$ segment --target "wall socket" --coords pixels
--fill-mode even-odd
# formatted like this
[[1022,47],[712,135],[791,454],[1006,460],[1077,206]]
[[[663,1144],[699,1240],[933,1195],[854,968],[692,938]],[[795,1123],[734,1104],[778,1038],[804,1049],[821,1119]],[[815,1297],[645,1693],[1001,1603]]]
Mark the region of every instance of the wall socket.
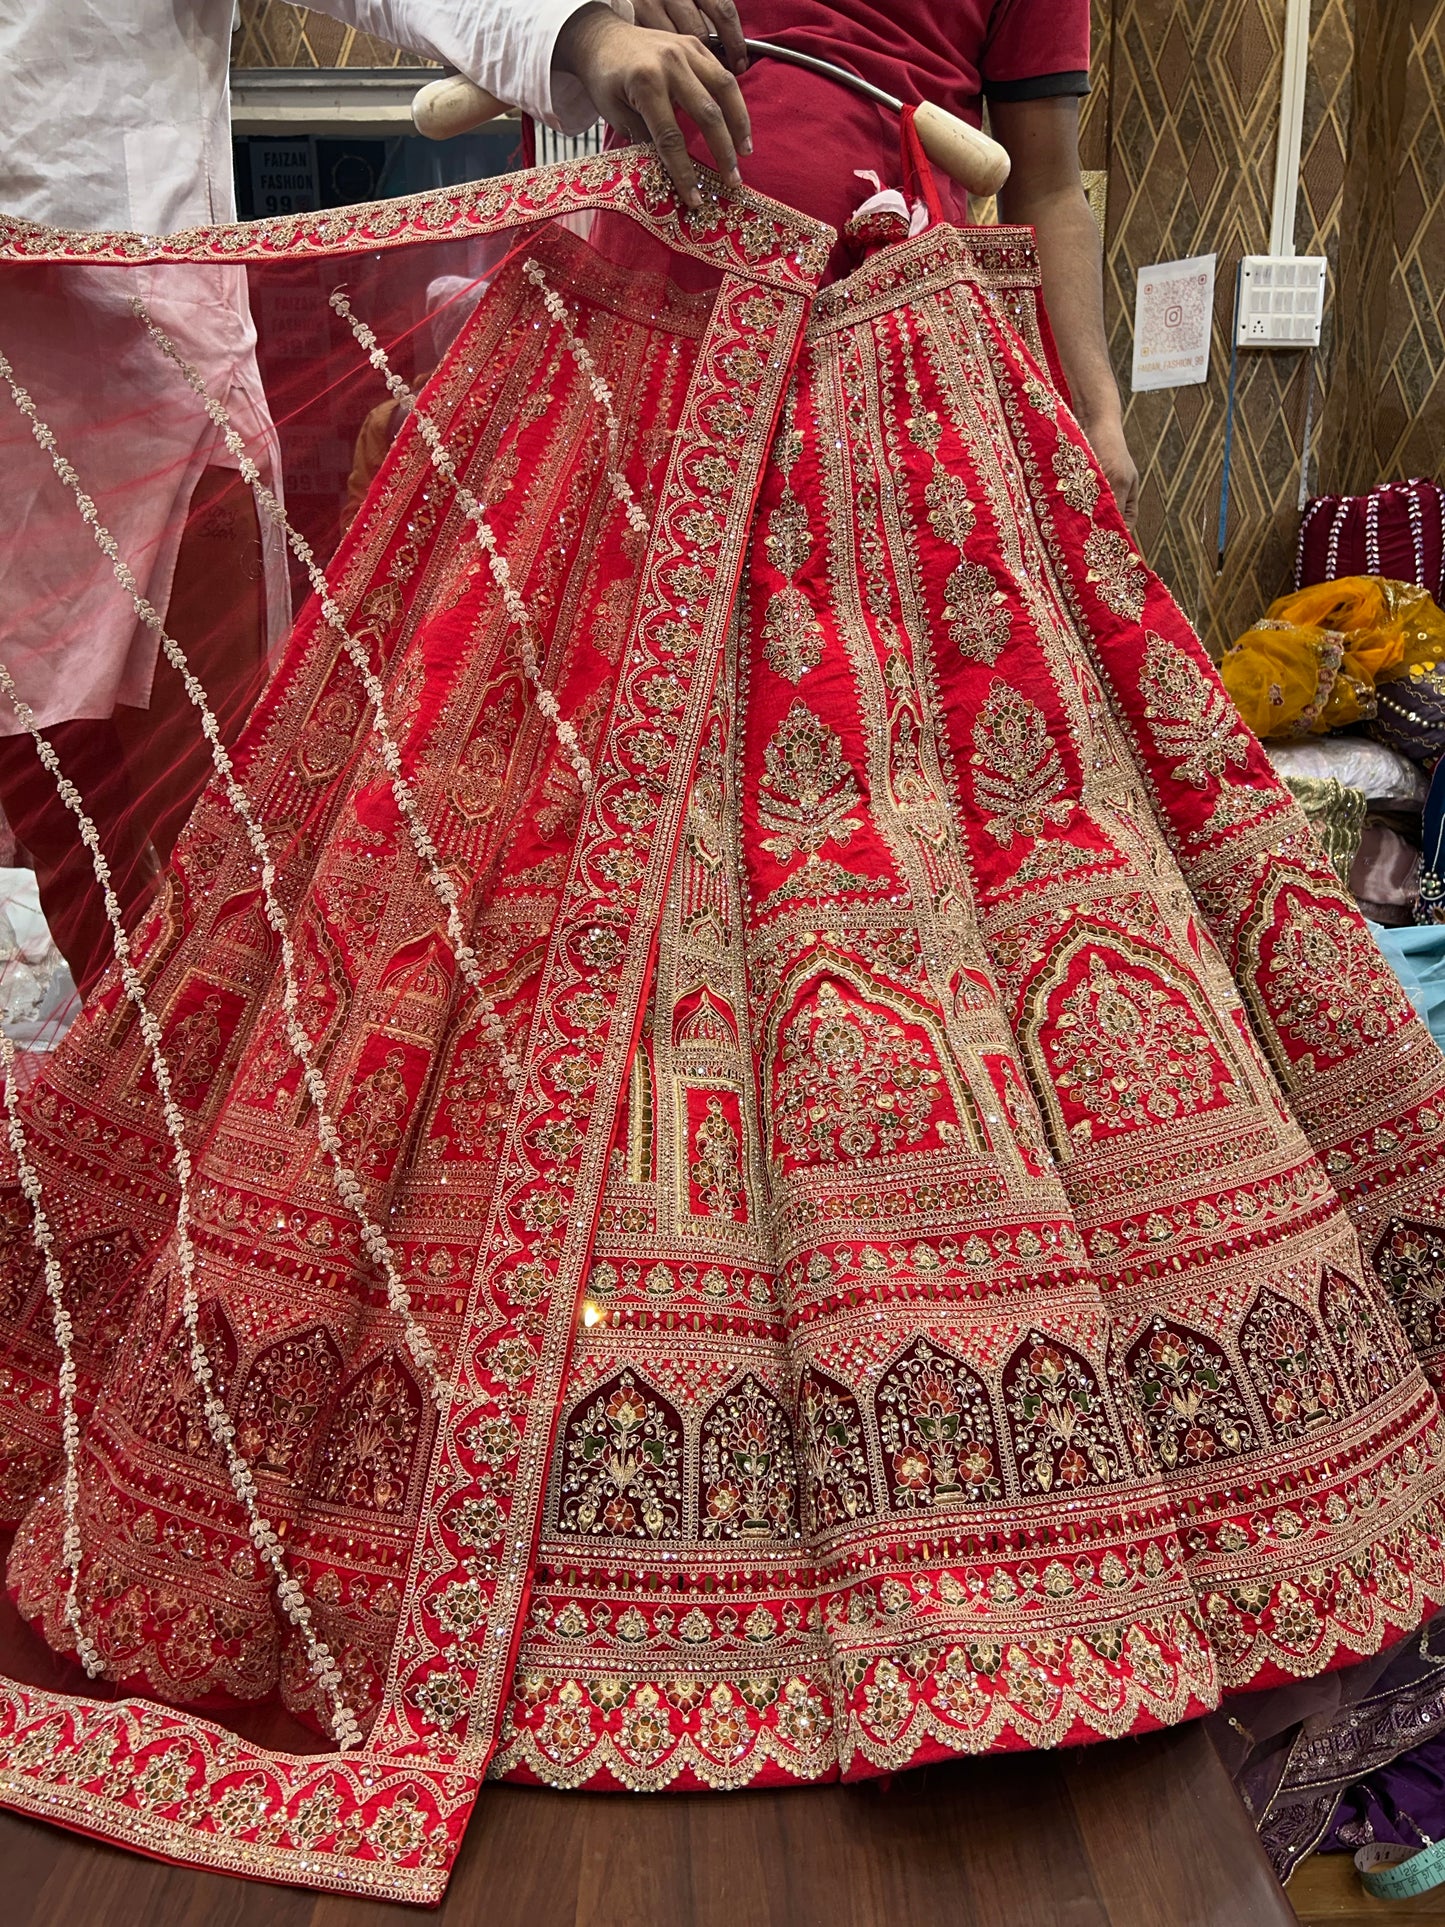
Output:
[[1242,261],[1236,333],[1237,346],[1252,348],[1310,348],[1320,345],[1327,267],[1325,257],[1281,257],[1248,254]]

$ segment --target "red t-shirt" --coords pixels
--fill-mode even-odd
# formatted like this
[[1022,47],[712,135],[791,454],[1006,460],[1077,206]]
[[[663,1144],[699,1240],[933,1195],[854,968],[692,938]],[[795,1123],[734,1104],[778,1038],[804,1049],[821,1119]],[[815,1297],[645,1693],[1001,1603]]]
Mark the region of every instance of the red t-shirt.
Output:
[[824,58],[914,105],[925,99],[977,123],[982,98],[1015,99],[1086,92],[1090,37],[1089,0],[739,0],[745,34]]
[[[915,105],[925,99],[978,125],[983,97],[1022,99],[1087,92],[1089,51],[1089,0],[738,0],[745,34],[820,57]],[[757,57],[741,83],[753,125],[754,153],[740,163],[745,182],[840,229],[871,189],[854,170],[875,169],[887,187],[902,184],[899,118],[837,82],[777,60]],[[969,219],[964,191],[939,174],[937,184],[946,217],[961,223]],[[849,265],[840,250],[828,278]],[[689,144],[698,158],[707,158],[701,140]]]

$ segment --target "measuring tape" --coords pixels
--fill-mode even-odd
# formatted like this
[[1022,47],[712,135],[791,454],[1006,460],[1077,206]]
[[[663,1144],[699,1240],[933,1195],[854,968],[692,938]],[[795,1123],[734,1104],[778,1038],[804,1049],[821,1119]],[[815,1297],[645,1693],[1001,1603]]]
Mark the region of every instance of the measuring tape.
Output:
[[1413,1898],[1445,1882],[1445,1840],[1430,1843],[1419,1849],[1403,1845],[1376,1843],[1361,1848],[1353,1856],[1364,1889],[1373,1897],[1386,1900]]

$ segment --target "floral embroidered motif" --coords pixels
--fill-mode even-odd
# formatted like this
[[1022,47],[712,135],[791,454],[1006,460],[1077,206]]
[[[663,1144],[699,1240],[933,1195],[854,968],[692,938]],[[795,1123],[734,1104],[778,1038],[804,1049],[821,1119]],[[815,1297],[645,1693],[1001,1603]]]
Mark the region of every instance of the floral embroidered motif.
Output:
[[1061,437],[1052,461],[1059,493],[1067,505],[1079,513],[1091,516],[1098,501],[1101,485],[1094,463],[1084,448]]
[[244,1386],[237,1415],[237,1443],[251,1465],[294,1476],[302,1470],[308,1458],[314,1422],[330,1398],[340,1376],[340,1355],[328,1334],[320,1328],[273,1344],[255,1360]]
[[441,1114],[457,1149],[470,1158],[494,1159],[500,1140],[503,1122],[511,1103],[511,1095],[502,1078],[495,1051],[485,1046],[469,1046],[459,1051],[444,1089]]
[[924,493],[930,526],[937,537],[962,551],[966,546],[976,523],[976,511],[970,498],[967,485],[961,476],[939,469],[925,487]]
[[1357,1409],[1370,1405],[1399,1381],[1399,1362],[1387,1336],[1380,1306],[1368,1288],[1341,1271],[1326,1267],[1322,1281],[1321,1306],[1326,1328],[1346,1375],[1346,1390]]
[[1167,1470],[1184,1463],[1200,1464],[1219,1456],[1232,1456],[1254,1449],[1256,1441],[1235,1376],[1220,1348],[1194,1331],[1184,1330],[1156,1315],[1147,1334],[1134,1345],[1126,1366],[1133,1393],[1148,1426],[1155,1454]]
[[421,1424],[422,1400],[418,1386],[394,1354],[386,1354],[364,1369],[345,1390],[339,1399],[321,1456],[318,1497],[333,1504],[387,1514],[399,1512],[404,1505]]
[[817,1533],[872,1514],[873,1508],[859,1405],[850,1392],[830,1378],[809,1367],[800,1380],[797,1397],[798,1441],[805,1518],[810,1532]]
[[1428,1350],[1445,1344],[1445,1226],[1392,1218],[1379,1239],[1372,1254],[1373,1265],[1391,1294],[1396,1314],[1417,1347]]
[[875,1400],[891,1503],[901,1510],[998,1499],[1002,1492],[995,1431],[987,1393],[980,1379],[953,1356],[919,1338],[882,1377]]
[[1163,981],[1113,967],[1097,951],[1090,956],[1087,975],[1061,1000],[1049,1042],[1058,1087],[1088,1114],[1069,1126],[1073,1136],[1087,1142],[1097,1122],[1118,1129],[1165,1123],[1202,1108],[1215,1098],[1235,1096],[1237,1087],[1205,1030],[1181,994]]
[[1063,825],[1072,814],[1072,804],[1062,798],[1066,785],[1065,770],[1041,709],[1001,680],[994,683],[976,721],[973,734],[974,792],[980,808],[988,814],[987,832],[1006,849],[1016,834],[1039,838],[1048,824]]
[[411,1103],[403,1072],[405,1054],[398,1049],[389,1051],[383,1063],[355,1083],[348,1108],[337,1120],[341,1140],[356,1170],[373,1175],[384,1175],[390,1168],[394,1154],[403,1137]]
[[795,684],[821,661],[824,643],[822,626],[806,595],[796,585],[790,584],[769,598],[761,630],[764,659],[774,671]]
[[1058,1342],[1033,1332],[1005,1374],[1005,1396],[1022,1477],[1040,1491],[1111,1481],[1121,1476],[1120,1454],[1096,1376],[1083,1359]]
[[1146,660],[1139,684],[1145,697],[1145,718],[1162,756],[1181,759],[1171,772],[1174,779],[1204,791],[1231,768],[1242,770],[1248,765],[1248,740],[1228,691],[1177,646],[1150,631],[1146,639]]
[[592,1396],[565,1424],[559,1523],[562,1532],[653,1541],[678,1536],[681,1526],[683,1439],[681,1422],[670,1405],[626,1370]]
[[1354,915],[1321,905],[1305,905],[1291,898],[1283,928],[1270,953],[1266,981],[1277,1024],[1306,1043],[1338,1056],[1384,1040],[1402,1019],[1403,993],[1364,924]]
[[719,1097],[709,1096],[705,1115],[694,1130],[691,1175],[698,1199],[708,1215],[733,1218],[743,1209],[744,1201],[741,1180],[741,1150],[737,1132],[725,1114]]
[[224,1049],[225,1040],[221,1026],[222,1001],[219,995],[209,995],[202,1004],[172,1026],[167,1037],[167,1054],[175,1095],[180,1102],[193,1106],[196,1099],[210,1090]]
[[1143,612],[1147,585],[1147,573],[1137,553],[1127,537],[1117,531],[1094,528],[1086,539],[1083,549],[1088,578],[1099,597],[1114,614],[1128,621],[1137,621]]
[[763,542],[769,558],[782,574],[791,577],[803,566],[814,545],[806,509],[789,487],[785,488],[769,519],[769,531]]
[[796,1477],[790,1430],[785,1414],[775,1399],[751,1374],[707,1413],[701,1430],[701,1531],[706,1539],[772,1539],[793,1536]]
[[992,665],[1010,639],[1013,619],[1006,595],[985,563],[964,560],[950,573],[945,586],[945,603],[942,612],[951,638],[965,657]]
[[772,834],[762,842],[782,863],[801,853],[812,860],[829,840],[844,846],[862,825],[860,819],[850,814],[863,800],[837,734],[801,701],[796,699],[764,751],[765,776],[760,787],[759,819]]
[[777,1141],[795,1163],[852,1161],[918,1142],[927,1130],[943,1083],[931,1050],[882,1009],[845,997],[831,980],[824,979],[787,1025],[773,1088],[773,1117]]
[[1296,1437],[1326,1424],[1343,1409],[1343,1397],[1336,1373],[1326,1355],[1322,1336],[1310,1315],[1297,1305],[1266,1289],[1243,1326],[1242,1348],[1278,1438]]
[[[163,1447],[200,1461],[214,1460],[216,1453],[191,1365],[188,1336],[179,1320],[172,1328],[158,1355],[144,1377],[132,1412],[136,1429]],[[223,1398],[234,1377],[238,1349],[227,1318],[213,1300],[200,1308],[199,1320],[203,1341],[216,1374],[218,1392]]]

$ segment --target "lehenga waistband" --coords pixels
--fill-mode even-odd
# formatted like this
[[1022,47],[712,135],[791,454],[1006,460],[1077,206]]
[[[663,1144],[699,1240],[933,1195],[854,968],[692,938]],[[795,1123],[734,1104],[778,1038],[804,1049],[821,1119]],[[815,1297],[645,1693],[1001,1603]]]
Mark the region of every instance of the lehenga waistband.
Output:
[[989,290],[1040,288],[1041,272],[1032,229],[1020,226],[957,227],[943,224],[878,252],[845,279],[828,286],[815,299],[807,333],[812,339],[869,319],[904,301],[962,279]]

